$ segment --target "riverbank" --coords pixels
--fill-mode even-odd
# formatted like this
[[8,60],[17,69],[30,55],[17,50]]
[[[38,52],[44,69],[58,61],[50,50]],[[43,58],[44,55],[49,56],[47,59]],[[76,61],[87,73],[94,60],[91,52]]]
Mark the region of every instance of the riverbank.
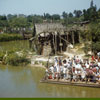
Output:
[[[31,65],[36,65],[34,64],[39,65],[37,64],[47,66],[47,62],[49,62],[49,65],[54,64],[54,59],[55,57],[59,58],[60,56],[61,59],[65,59],[69,57],[72,58],[75,56],[79,56],[80,59],[90,59],[90,58],[85,56],[84,50],[82,48],[85,46],[82,44],[78,45],[80,44],[77,45],[73,47],[75,48],[70,49],[72,48],[68,48],[68,50],[64,52],[61,53],[63,54],[51,56],[49,57],[50,56],[36,55],[30,56],[31,61]],[[32,54],[31,53],[31,55],[32,55]]]
[[[6,60],[3,60],[7,62],[8,60],[9,62],[8,58],[9,60],[10,58],[10,63],[5,63],[8,64],[15,65],[18,63],[24,62],[29,61],[28,65],[29,64],[32,66],[36,66],[36,67],[40,66],[38,67],[43,67],[43,68],[47,66],[47,61],[49,65],[55,64],[54,63],[54,58],[57,57],[65,58],[69,57],[73,57],[74,55],[78,55],[79,57],[84,58],[85,54],[84,51],[80,50],[82,51],[80,53],[79,49],[82,49],[83,46],[75,46],[75,48],[74,48],[62,53],[61,55],[57,56],[56,55],[52,56],[48,57],[50,56],[37,55],[33,50],[32,52],[29,48],[29,41],[27,40],[17,40],[17,41],[1,42],[0,43],[0,62],[3,63],[1,62],[5,57],[3,56],[6,56],[7,59]],[[19,56],[22,55],[22,57]],[[17,65],[18,66],[20,64]],[[24,63],[23,65],[25,65]]]
[[0,42],[0,61],[2,64],[9,65],[17,66],[22,65],[26,65],[30,63],[30,59],[27,58],[29,49],[29,41],[25,40],[20,40],[22,41],[18,40],[16,41],[2,42]]

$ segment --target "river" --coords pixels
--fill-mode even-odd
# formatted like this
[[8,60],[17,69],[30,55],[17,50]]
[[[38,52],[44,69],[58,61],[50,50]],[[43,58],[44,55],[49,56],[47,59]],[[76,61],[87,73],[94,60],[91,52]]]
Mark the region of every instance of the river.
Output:
[[[100,89],[98,88],[92,88],[82,87],[74,86],[60,85],[52,84],[40,83],[40,81],[44,75],[44,69],[39,67],[29,66],[24,67],[20,66],[17,67],[11,66],[0,65],[0,97],[51,97],[49,98],[54,97],[60,98],[58,97],[69,98],[91,98],[89,97],[94,98],[100,97]],[[9,46],[11,46],[11,43],[13,44],[16,42],[5,42],[7,43],[0,43],[1,47],[3,46],[4,48],[9,49]],[[24,47],[28,48],[26,44],[28,44],[28,41],[23,41],[19,43]],[[18,44],[17,40],[15,45],[13,45],[12,46],[12,47],[16,45],[17,45],[17,49],[19,45],[16,44]]]

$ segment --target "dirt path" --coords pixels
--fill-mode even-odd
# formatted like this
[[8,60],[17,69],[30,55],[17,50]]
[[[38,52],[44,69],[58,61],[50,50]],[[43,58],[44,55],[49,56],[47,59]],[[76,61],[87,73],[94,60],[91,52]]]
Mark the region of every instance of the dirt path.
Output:
[[85,54],[83,50],[84,44],[79,44],[81,45],[77,45],[72,49],[67,49],[69,50],[63,53],[65,56],[68,56],[72,58],[73,57],[75,56],[73,55],[78,56],[81,58],[84,58]]

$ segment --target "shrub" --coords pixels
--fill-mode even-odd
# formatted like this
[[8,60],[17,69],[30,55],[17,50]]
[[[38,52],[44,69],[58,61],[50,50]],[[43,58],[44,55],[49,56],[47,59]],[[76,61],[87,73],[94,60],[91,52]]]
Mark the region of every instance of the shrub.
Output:
[[2,61],[5,54],[5,52],[1,51],[0,52],[0,61]]
[[94,53],[100,52],[100,42],[95,42],[97,43],[92,43],[92,49]]
[[42,62],[42,65],[47,66],[47,62]]
[[83,49],[86,55],[88,55],[89,50],[90,52],[91,46],[91,45],[87,43],[85,43],[85,47],[83,47]]
[[37,62],[36,60],[34,64],[38,64],[38,60]]
[[26,58],[26,56],[25,55],[21,56],[19,56],[19,55],[15,53],[10,53],[12,54],[9,54],[6,60],[6,63],[10,65],[16,66],[21,65],[26,65],[30,63],[30,60]]

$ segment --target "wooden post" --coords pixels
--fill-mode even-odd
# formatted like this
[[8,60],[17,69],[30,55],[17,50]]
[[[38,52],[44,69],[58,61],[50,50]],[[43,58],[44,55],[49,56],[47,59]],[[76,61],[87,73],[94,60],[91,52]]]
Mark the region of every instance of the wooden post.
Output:
[[55,36],[53,32],[53,42],[54,54],[55,52],[55,43],[54,38]]
[[62,52],[61,40],[61,37],[60,40],[60,52]]
[[81,37],[80,39],[81,35],[80,37],[80,32],[78,32],[79,34],[78,33],[79,37],[79,43],[81,43]]
[[74,36],[74,32],[72,30],[72,37],[73,47],[75,43]]
[[55,55],[56,53],[56,33],[54,37],[55,37]]
[[57,34],[55,34],[55,54],[57,50]]
[[[67,35],[67,40],[69,43],[68,39],[69,40],[68,36],[68,32]],[[67,44],[67,53],[68,51],[68,42]]]

